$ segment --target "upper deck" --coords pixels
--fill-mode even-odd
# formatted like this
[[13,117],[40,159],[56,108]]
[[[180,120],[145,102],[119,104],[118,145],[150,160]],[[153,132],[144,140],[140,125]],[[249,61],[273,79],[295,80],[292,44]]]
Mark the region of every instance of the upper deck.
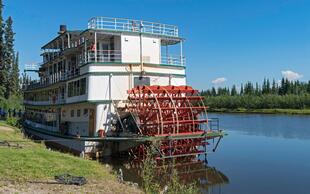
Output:
[[88,22],[88,29],[103,30],[108,30],[122,32],[135,32],[148,34],[155,35],[173,37],[178,38],[179,36],[179,31],[177,26],[153,22],[138,20],[120,18],[102,17],[92,17]]
[[183,40],[179,35],[179,31],[178,26],[139,20],[105,17],[93,17],[88,21],[86,30],[67,30],[66,25],[61,25],[57,36],[41,47],[43,60],[37,72],[39,73],[39,79],[30,83],[26,88],[30,89],[45,88],[50,85],[60,82],[65,82],[83,75],[95,72],[105,73],[128,74],[128,66],[136,74],[147,73],[150,75],[161,75],[162,77],[181,76],[185,76],[185,66],[186,62],[182,48]]

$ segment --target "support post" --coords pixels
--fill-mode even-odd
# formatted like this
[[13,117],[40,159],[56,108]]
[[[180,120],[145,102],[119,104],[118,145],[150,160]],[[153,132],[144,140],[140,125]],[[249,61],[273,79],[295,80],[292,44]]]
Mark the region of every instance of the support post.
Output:
[[181,40],[180,45],[180,63],[182,67],[183,65],[183,40]]
[[113,74],[111,72],[109,75],[109,100],[112,101],[112,84],[111,81],[112,83],[112,78]]
[[68,46],[69,49],[70,47],[70,35],[71,34],[67,33]]
[[94,48],[94,50],[95,54],[94,52],[95,62],[97,62],[97,34],[95,31],[94,36],[94,45],[95,43]]
[[61,39],[62,43],[62,50],[64,50],[64,39],[62,35]]
[[88,62],[87,55],[87,40],[84,36],[84,62],[87,63]]
[[[107,116],[109,123],[108,121],[109,125],[106,127],[110,128],[111,124],[110,126],[112,118],[112,113],[111,115],[112,111],[112,107],[113,103],[112,98],[112,78],[113,74],[111,72],[109,75],[109,100],[110,102],[108,108],[108,116]],[[107,129],[106,130],[107,132]]]
[[141,70],[141,76],[142,78],[144,69],[143,64],[143,49],[142,46],[143,48],[142,39],[142,26],[143,28],[142,24],[142,20],[140,23],[140,56]]

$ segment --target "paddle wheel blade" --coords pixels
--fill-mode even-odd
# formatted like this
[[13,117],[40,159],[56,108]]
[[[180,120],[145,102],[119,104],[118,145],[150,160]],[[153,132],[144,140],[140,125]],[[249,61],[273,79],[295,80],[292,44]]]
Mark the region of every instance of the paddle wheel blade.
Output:
[[[138,129],[138,134],[148,137],[161,137],[158,144],[153,146],[157,152],[156,160],[164,160],[170,158],[174,158],[190,160],[200,154],[205,154],[205,151],[200,149],[208,145],[207,140],[222,136],[221,133],[217,133],[213,130],[208,129],[207,108],[203,102],[203,97],[198,95],[198,91],[189,86],[138,86],[128,91],[128,98],[129,102],[126,107],[128,112],[134,116]],[[146,156],[146,144],[142,144],[132,149],[131,151],[135,158],[143,160]]]

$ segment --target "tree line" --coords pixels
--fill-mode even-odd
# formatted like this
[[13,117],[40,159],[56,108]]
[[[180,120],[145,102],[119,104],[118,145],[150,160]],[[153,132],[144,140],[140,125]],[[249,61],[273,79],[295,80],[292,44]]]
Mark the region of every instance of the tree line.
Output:
[[212,108],[218,108],[235,109],[239,108],[252,109],[269,109],[273,108],[292,109],[299,109],[310,108],[310,81],[306,82],[296,81],[289,81],[288,79],[282,78],[279,84],[274,80],[264,79],[262,84],[249,82],[242,84],[238,90],[235,84],[231,88],[227,87],[221,87],[217,88],[213,87],[205,91],[201,91],[201,95],[205,96],[205,103]]
[[5,21],[2,15],[4,6],[2,0],[0,0],[0,107],[5,108],[10,107],[14,107],[16,103],[21,104],[21,95],[22,97],[21,91],[19,75],[19,56],[18,52],[16,52],[14,48],[15,34],[13,30],[13,20],[10,15]]

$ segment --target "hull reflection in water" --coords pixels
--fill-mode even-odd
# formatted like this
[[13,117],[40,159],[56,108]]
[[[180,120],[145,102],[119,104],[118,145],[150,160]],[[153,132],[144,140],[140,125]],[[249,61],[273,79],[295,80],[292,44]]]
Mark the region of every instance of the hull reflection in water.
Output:
[[[160,185],[164,186],[174,170],[176,171],[182,183],[188,184],[195,183],[203,193],[221,193],[221,186],[229,183],[229,178],[225,174],[218,170],[214,167],[207,166],[204,162],[200,161],[194,161],[196,162],[181,163],[170,165],[165,166],[157,167],[157,175]],[[121,168],[122,172],[124,181],[127,181],[137,183],[140,187],[142,184],[142,176],[141,178],[142,170],[142,165],[132,164],[127,161],[118,161],[111,159],[106,159],[100,162],[111,165],[114,171],[119,172]]]

